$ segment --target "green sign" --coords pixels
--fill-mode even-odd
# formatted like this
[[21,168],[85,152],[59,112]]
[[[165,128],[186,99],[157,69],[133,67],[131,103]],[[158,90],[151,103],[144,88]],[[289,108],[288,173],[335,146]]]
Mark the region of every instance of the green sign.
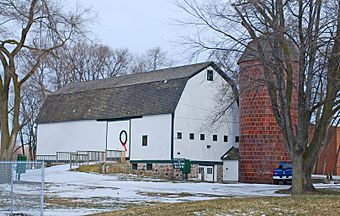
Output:
[[191,161],[189,160],[185,160],[184,168],[183,171],[182,169],[183,173],[187,174],[191,172]]
[[22,155],[18,155],[17,157],[17,161],[20,163],[18,163],[16,168],[17,170],[16,169],[17,174],[21,174],[26,172],[27,164],[26,165],[27,157]]
[[179,169],[183,170],[185,165],[185,158],[174,158],[173,161],[173,168],[175,169]]
[[175,169],[179,169],[185,174],[187,174],[191,172],[191,161],[184,158],[174,158],[173,161],[173,168]]

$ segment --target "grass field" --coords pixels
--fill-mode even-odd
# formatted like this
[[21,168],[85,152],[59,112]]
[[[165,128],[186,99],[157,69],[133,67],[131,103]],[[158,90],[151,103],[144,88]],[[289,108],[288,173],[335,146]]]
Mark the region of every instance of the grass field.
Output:
[[186,202],[182,203],[162,204],[151,206],[132,207],[125,210],[104,213],[94,214],[97,216],[101,215],[106,216],[118,216],[123,215],[127,216],[134,215],[157,216],[164,216],[168,215],[179,216],[185,215],[204,216],[209,216],[250,215],[315,215],[319,216],[326,215],[340,215],[340,195],[310,195],[308,196],[284,197],[267,197],[245,198],[236,198],[212,200],[206,201]]

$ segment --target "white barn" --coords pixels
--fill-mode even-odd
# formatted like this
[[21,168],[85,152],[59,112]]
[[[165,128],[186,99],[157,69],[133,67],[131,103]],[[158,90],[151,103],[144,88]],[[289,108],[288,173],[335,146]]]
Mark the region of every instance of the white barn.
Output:
[[[217,130],[206,127],[209,119],[213,114],[218,104],[217,97],[220,93],[221,88],[230,89],[223,72],[212,62],[170,68],[149,72],[121,76],[109,79],[69,84],[48,96],[37,119],[38,128],[37,137],[37,155],[53,155],[58,152],[122,150],[126,151],[126,157],[132,165],[132,169],[144,169],[151,172],[166,172],[166,175],[174,175],[176,171],[172,170],[172,159],[177,158],[185,158],[192,161],[192,172],[189,177],[200,180],[213,181],[222,180],[223,164],[221,157],[232,147],[238,147],[239,125],[239,110],[236,104],[232,105],[226,121],[221,123]],[[127,134],[127,142],[123,146],[119,138],[121,134],[124,138]]]

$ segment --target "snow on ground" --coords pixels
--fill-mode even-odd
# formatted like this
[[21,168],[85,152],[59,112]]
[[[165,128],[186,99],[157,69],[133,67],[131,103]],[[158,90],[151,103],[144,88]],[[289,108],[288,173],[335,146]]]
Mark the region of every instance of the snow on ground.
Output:
[[[249,184],[237,183],[233,184],[182,182],[137,181],[126,181],[122,180],[116,175],[107,175],[68,171],[70,165],[63,165],[45,168],[45,194],[48,198],[57,200],[61,199],[81,202],[75,206],[64,206],[57,204],[54,205],[47,202],[44,215],[81,215],[108,210],[120,209],[129,205],[142,204],[148,204],[156,202],[173,202],[190,201],[232,197],[279,196],[285,195],[275,194],[275,191],[281,189],[289,189],[288,185]],[[23,174],[22,179],[34,181],[40,178],[40,170],[31,170]],[[315,186],[320,188],[331,187],[340,189],[340,185],[331,185],[319,184]]]

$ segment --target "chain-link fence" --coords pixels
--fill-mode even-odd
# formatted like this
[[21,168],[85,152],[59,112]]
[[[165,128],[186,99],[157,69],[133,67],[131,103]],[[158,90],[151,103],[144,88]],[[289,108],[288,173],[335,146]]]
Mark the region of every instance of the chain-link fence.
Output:
[[0,216],[7,215],[19,215],[24,216],[39,215],[43,215],[44,199],[44,162],[18,162],[0,162]]

